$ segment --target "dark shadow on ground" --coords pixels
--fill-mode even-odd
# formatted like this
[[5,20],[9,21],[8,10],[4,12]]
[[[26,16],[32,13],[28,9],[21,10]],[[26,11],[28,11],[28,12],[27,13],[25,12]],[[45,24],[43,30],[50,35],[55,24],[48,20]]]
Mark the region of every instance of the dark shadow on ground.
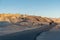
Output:
[[17,32],[15,33],[9,34],[2,36],[0,36],[0,40],[36,40],[36,37],[41,34],[41,33],[49,30],[53,27],[55,26],[55,24],[53,25],[48,25],[50,26],[47,25],[40,28],[38,28],[30,30],[26,30],[21,32]]
[[11,25],[12,24],[6,21],[0,21],[0,27],[6,27]]

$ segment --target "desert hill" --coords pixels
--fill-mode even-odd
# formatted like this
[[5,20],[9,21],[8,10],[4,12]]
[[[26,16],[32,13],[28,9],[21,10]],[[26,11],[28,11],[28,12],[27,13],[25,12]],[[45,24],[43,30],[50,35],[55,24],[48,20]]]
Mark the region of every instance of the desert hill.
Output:
[[[32,25],[30,26],[34,25],[38,25],[42,23],[43,24],[48,24],[53,21],[57,23],[59,23],[59,21],[60,20],[56,19],[53,18],[52,20],[51,18],[38,16],[28,15],[16,14],[0,14],[0,24],[3,24],[1,23],[6,24],[5,25],[10,23],[11,24],[22,25],[26,26],[27,24],[27,26]],[[55,20],[58,20],[58,21],[57,21]],[[5,22],[6,23],[4,23],[4,22]],[[7,24],[7,22],[8,22],[8,23]]]
[[[27,15],[17,14],[0,14],[0,27],[10,28],[13,29],[23,29],[27,28],[40,27],[43,25],[49,25],[50,22],[54,21],[56,23],[60,23],[58,19],[56,18],[51,18],[38,16]],[[54,27],[56,28],[60,28],[60,24],[59,26]],[[58,20],[58,21],[57,22],[57,20]]]
[[[0,23],[2,25],[2,22],[3,24],[8,25],[9,24],[9,25],[12,24],[12,25],[23,25],[23,26],[29,26],[30,25],[30,26],[34,26],[35,25],[35,26],[38,25],[42,23],[42,24],[49,24],[51,21],[54,21],[51,19],[46,17],[41,17],[42,16],[22,15],[22,14],[0,14]],[[5,22],[5,23],[4,23]],[[8,23],[7,23],[8,22]],[[10,23],[10,24],[9,23]]]
[[[0,35],[8,34],[16,32],[23,30],[31,29],[43,27],[44,25],[44,28],[51,25],[48,24],[53,21],[58,24],[59,25],[57,25],[51,28],[53,29],[50,30],[60,30],[60,24],[59,24],[56,22],[54,21],[56,20],[51,18],[38,16],[28,15],[16,14],[0,14]],[[50,29],[49,26],[48,29]]]
[[52,18],[53,21],[57,23],[60,23],[60,18]]
[[22,21],[35,22],[51,22],[52,20],[46,17],[36,16],[26,15],[14,14],[0,14],[0,21],[7,21],[13,23],[21,22]]

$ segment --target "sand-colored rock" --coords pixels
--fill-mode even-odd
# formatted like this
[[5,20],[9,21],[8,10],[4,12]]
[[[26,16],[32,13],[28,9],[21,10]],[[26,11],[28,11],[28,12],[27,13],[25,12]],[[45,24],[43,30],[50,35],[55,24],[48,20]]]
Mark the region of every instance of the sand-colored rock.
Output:
[[[53,21],[56,23],[60,23],[60,18],[51,18],[38,16],[27,15],[17,14],[0,14],[0,27],[4,27],[2,26],[6,27],[4,26],[16,27],[14,26],[19,27],[17,26],[21,27],[19,26],[24,27],[40,27],[40,26],[48,24]],[[60,29],[60,26],[57,26],[54,28],[59,29]],[[5,25],[5,23],[6,23],[6,24]]]
[[60,23],[60,18],[52,18],[53,21],[57,23]]
[[57,23],[60,23],[60,18],[51,18],[38,16],[27,15],[17,14],[0,14],[0,21],[6,21],[10,23],[17,24],[19,23],[22,24],[22,22],[28,24],[28,23],[32,23],[33,24],[34,22],[34,26],[36,24],[45,23],[43,22],[47,23],[51,23],[49,22],[53,21]]
[[7,21],[13,23],[21,22],[22,21],[35,22],[51,22],[51,19],[45,17],[37,16],[24,15],[18,14],[0,14],[0,21]]

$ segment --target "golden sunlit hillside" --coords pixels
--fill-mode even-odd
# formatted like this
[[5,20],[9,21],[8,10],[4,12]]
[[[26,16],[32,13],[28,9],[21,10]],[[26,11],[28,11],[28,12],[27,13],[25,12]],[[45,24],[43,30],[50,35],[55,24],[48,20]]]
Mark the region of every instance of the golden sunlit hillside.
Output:
[[35,16],[28,15],[16,14],[0,14],[0,21],[7,21],[13,23],[24,21],[37,22],[51,22],[51,19],[47,18],[47,17]]

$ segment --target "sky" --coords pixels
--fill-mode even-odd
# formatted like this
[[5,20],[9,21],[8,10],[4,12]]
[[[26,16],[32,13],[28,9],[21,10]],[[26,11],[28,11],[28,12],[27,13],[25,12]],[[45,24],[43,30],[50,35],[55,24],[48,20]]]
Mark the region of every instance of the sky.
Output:
[[24,14],[35,15],[39,16],[52,17],[60,17],[60,0],[0,0],[0,13],[17,13]]

